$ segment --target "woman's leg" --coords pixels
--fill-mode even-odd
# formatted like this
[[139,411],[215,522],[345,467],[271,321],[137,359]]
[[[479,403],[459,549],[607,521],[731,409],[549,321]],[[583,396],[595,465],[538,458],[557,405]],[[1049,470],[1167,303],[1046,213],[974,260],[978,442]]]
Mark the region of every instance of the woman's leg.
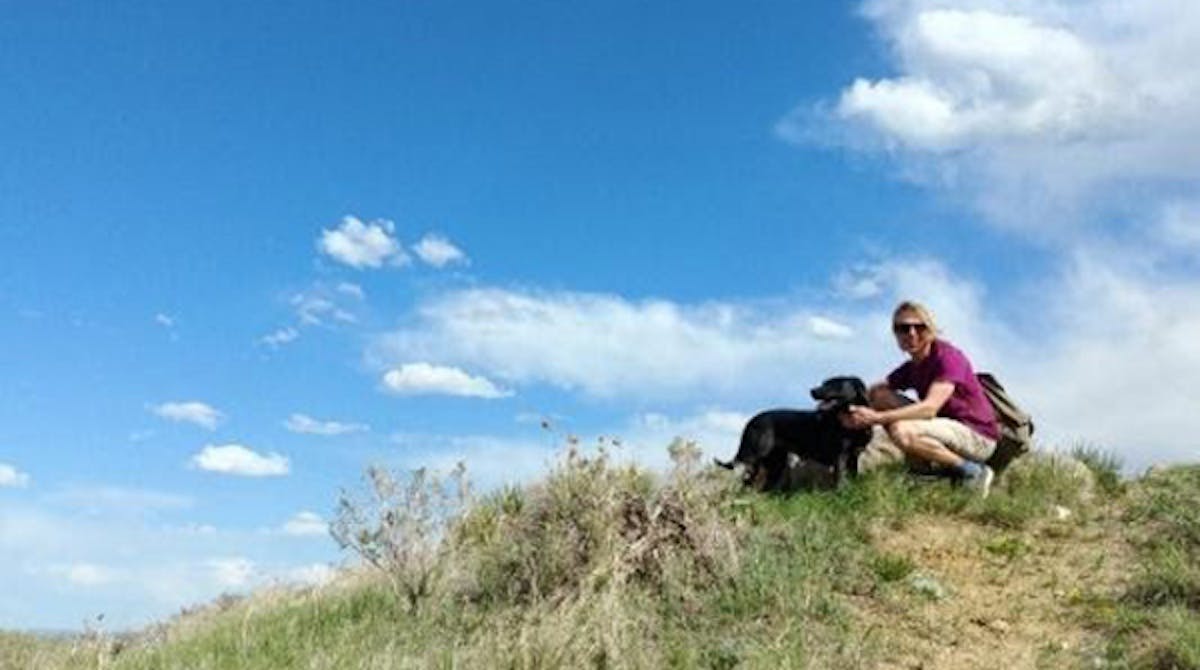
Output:
[[984,463],[994,449],[994,443],[960,422],[938,417],[932,419],[896,422],[888,426],[889,432],[898,446],[911,458],[919,458],[948,467],[958,472],[965,485],[976,490],[982,498],[987,496],[995,473]]
[[928,420],[905,420],[892,423],[887,426],[888,433],[894,443],[908,458],[957,468],[962,466],[963,458],[925,430]]

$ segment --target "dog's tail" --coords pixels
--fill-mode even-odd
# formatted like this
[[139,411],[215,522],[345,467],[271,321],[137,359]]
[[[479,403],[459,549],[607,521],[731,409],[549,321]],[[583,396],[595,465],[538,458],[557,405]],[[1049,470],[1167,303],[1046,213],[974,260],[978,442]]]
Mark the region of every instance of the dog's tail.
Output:
[[733,470],[735,466],[735,461],[721,461],[720,459],[714,458],[713,460],[715,465],[728,470]]

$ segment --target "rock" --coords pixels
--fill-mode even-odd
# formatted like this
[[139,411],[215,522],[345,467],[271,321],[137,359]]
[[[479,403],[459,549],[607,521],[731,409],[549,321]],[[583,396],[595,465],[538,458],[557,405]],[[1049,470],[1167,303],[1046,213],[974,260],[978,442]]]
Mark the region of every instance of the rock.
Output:
[[859,456],[858,463],[859,471],[864,473],[893,463],[902,463],[905,459],[903,454],[890,439],[885,429],[880,426],[874,426],[871,440]]
[[1069,455],[1051,451],[1037,450],[1015,460],[1004,474],[1004,479],[1009,482],[1017,482],[1024,478],[1034,478],[1039,471],[1050,470],[1058,477],[1071,481],[1077,486],[1081,502],[1087,502],[1094,499],[1096,487],[1095,476],[1089,467],[1081,461]]
[[983,617],[976,617],[969,620],[974,624],[1000,634],[1005,634],[1011,629],[1011,625],[1005,619],[990,619]]
[[948,596],[948,592],[945,586],[929,575],[915,574],[909,580],[909,584],[915,591],[935,600],[943,600]]

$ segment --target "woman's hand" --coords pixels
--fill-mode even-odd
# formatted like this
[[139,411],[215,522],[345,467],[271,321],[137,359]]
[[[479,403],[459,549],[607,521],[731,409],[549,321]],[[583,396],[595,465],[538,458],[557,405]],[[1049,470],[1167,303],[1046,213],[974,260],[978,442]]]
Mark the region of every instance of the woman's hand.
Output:
[[842,422],[845,427],[852,429],[859,429],[866,428],[881,422],[881,416],[879,412],[869,407],[861,406],[851,406],[841,416]]

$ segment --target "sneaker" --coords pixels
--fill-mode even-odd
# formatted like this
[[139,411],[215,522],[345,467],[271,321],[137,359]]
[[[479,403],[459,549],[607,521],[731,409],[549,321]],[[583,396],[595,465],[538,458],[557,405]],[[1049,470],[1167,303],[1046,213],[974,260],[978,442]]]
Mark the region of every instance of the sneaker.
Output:
[[990,487],[994,478],[994,473],[992,469],[985,464],[980,464],[980,469],[978,473],[972,476],[964,477],[963,484],[967,487],[973,489],[978,492],[980,498],[986,498],[990,491]]

